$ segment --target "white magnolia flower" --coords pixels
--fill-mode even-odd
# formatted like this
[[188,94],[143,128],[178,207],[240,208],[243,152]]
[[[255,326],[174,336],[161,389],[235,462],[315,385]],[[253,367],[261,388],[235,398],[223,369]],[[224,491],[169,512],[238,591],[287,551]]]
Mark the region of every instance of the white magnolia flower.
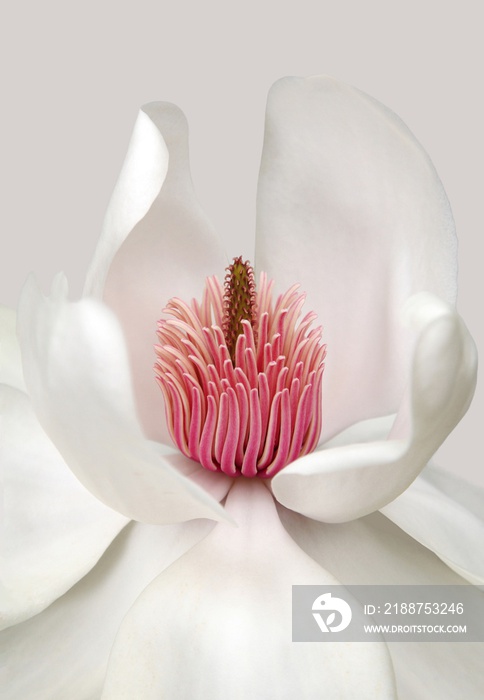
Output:
[[[257,204],[256,269],[267,273],[281,293],[297,281],[307,294],[305,309],[316,312],[329,350],[323,382],[323,428],[317,449],[296,459],[300,445],[286,449],[291,462],[269,479],[230,476],[229,451],[219,455],[226,468],[214,472],[202,427],[190,431],[210,402],[192,410],[192,420],[180,418],[172,390],[164,386],[166,397],[173,400],[171,428],[188,454],[205,453],[206,469],[177,450],[169,437],[162,394],[154,379],[156,325],[167,300],[200,298],[205,278],[222,273],[233,253],[218,239],[196,201],[189,176],[186,121],[174,106],[157,102],[142,108],[81,301],[69,303],[64,277],[57,278],[47,299],[30,279],[19,303],[17,345],[14,312],[1,312],[2,465],[5,473],[5,558],[2,570],[3,690],[5,700],[177,699],[370,698],[482,698],[482,644],[296,644],[291,642],[291,584],[484,583],[482,496],[462,482],[425,464],[468,408],[475,385],[477,352],[455,308],[456,242],[449,204],[431,162],[400,119],[370,97],[327,78],[280,80],[270,92]],[[271,446],[283,443],[282,427]],[[308,424],[297,438],[303,445]]]

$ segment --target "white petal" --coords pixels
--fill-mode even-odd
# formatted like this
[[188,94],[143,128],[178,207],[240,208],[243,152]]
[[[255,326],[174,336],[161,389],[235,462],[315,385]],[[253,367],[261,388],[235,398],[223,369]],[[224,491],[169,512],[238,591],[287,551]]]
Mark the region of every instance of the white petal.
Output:
[[448,495],[466,509],[481,519],[484,511],[482,504],[483,494],[483,489],[475,486],[449,472],[429,464],[422,474],[426,481],[434,486],[444,494]]
[[104,219],[102,233],[87,275],[84,293],[102,297],[106,275],[113,258],[120,246],[132,229],[145,215],[159,192],[168,171],[168,151],[160,130],[149,115],[149,105],[145,110],[140,110],[133,132],[123,166],[114,190]]
[[381,513],[374,513],[358,520],[345,523],[332,524],[319,522],[305,517],[279,506],[279,514],[285,527],[300,547],[321,566],[330,571],[344,585],[459,585],[467,582],[445,565],[436,555],[414,540]]
[[357,443],[367,443],[387,439],[395,421],[396,413],[392,415],[369,419],[352,425],[339,433],[329,440],[324,445],[324,449],[350,445]]
[[[474,513],[466,507],[465,503],[461,503],[432,484],[432,480],[427,478],[425,470],[403,494],[382,509],[383,513],[413,538],[433,551],[451,568],[472,583],[484,585],[484,491],[472,486],[472,497],[474,501],[480,496],[479,512]],[[462,493],[465,485],[459,486],[459,479],[453,477],[452,481],[456,484],[456,491]]]
[[484,647],[483,643],[461,643],[394,643],[389,646],[397,677],[398,696],[399,700],[428,700],[429,696],[441,700],[482,700],[484,685],[482,666]]
[[170,442],[164,418],[164,406],[161,391],[153,380],[154,349],[157,322],[167,301],[176,295],[189,302],[193,296],[200,298],[206,276],[216,274],[223,275],[225,266],[232,256],[232,251],[224,251],[194,194],[189,168],[188,151],[188,135],[185,117],[175,106],[163,103],[154,103],[144,108],[150,118],[161,133],[169,152],[169,168],[161,190],[147,213],[129,234],[114,258],[107,277],[104,298],[121,321],[127,340],[139,415],[147,437],[166,443]]
[[393,674],[384,644],[291,643],[291,584],[336,583],[335,579],[301,551],[282,528],[271,495],[259,481],[239,479],[229,493],[226,506],[240,526],[217,526],[208,537],[158,577],[137,601],[123,622],[110,659],[103,700],[142,698],[146,700],[163,697],[167,700],[208,700],[260,698],[315,700],[330,692],[333,699],[394,698]]
[[[280,507],[281,519],[291,535],[304,550],[322,566],[331,571],[345,585],[458,585],[466,582],[452,571],[435,555],[410,537],[379,512],[357,521],[336,525],[316,522]],[[413,643],[392,643],[388,645],[395,667],[399,700],[426,700],[430,697],[442,700],[456,700],[460,698],[481,700],[484,683],[484,673],[482,663],[483,643]]]
[[22,294],[19,310],[19,328],[26,380],[35,410],[44,429],[79,480],[100,500],[126,516],[143,522],[164,523],[203,517],[224,519],[223,508],[206,491],[184,476],[170,463],[171,455],[161,455],[159,448],[145,439],[139,428],[134,408],[127,357],[122,332],[112,313],[97,300],[86,298],[76,303],[67,303],[65,284],[59,278],[50,300],[43,298],[32,279],[27,283]]
[[126,612],[141,592],[159,572],[169,565],[207,534],[213,524],[208,521],[194,521],[186,524],[162,527],[134,524],[128,525],[111,546],[95,568],[78,584],[41,614],[22,624],[4,631],[0,638],[3,660],[0,671],[0,684],[2,688],[2,700],[93,700],[99,698],[110,651],[118,628]]
[[128,520],[107,508],[92,496],[72,474],[37,422],[28,398],[24,393],[4,385],[0,390],[0,419],[1,423],[0,462],[2,468],[5,492],[4,497],[3,560],[1,574],[3,593],[0,608],[0,627],[5,627],[37,614],[72,586],[91,569]]
[[20,351],[18,344],[16,333],[16,315],[14,311],[6,307],[0,305],[0,384],[6,384],[15,388],[25,391]]
[[451,302],[455,297],[456,247],[453,221],[448,201],[433,165],[411,133],[396,115],[367,95],[327,77],[287,78],[276,83],[269,94],[263,155],[259,182],[256,263],[274,278],[282,291],[298,281],[308,293],[307,308],[316,311],[324,328],[328,351],[324,382],[324,437],[360,420],[396,411],[403,387],[402,369],[407,351],[398,322],[399,311],[408,296],[426,289]]
[[382,507],[394,499],[408,487],[467,410],[473,395],[476,379],[477,357],[474,343],[463,322],[453,308],[431,295],[420,294],[410,300],[407,312],[409,322],[415,326],[417,338],[408,390],[387,441],[358,443],[315,452],[294,462],[273,478],[272,487],[275,496],[285,506],[312,518],[329,522],[340,522],[365,515]]

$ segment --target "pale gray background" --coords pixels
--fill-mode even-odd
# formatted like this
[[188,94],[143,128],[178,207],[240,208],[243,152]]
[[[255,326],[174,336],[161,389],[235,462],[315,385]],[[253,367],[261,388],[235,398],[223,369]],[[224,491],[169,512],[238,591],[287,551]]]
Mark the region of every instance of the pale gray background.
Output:
[[[1,86],[0,100],[1,252],[0,301],[15,307],[19,291],[29,271],[34,270],[46,290],[55,272],[65,270],[74,296],[81,292],[83,277],[99,233],[105,208],[120,167],[139,105],[158,98],[176,102],[186,111],[191,128],[192,173],[200,199],[219,230],[252,236],[257,172],[261,147],[265,97],[270,84],[280,76],[328,73],[369,93],[399,113],[428,150],[442,178],[452,204],[460,239],[460,284],[459,309],[482,349],[482,221],[483,178],[482,17],[478,1],[442,2],[341,1],[328,3],[298,0],[284,7],[282,2],[238,3],[217,1],[165,3],[148,0],[123,4],[115,0],[77,3],[62,0],[26,1],[4,10],[0,32]],[[468,414],[437,455],[440,465],[484,486],[481,442],[482,389]]]

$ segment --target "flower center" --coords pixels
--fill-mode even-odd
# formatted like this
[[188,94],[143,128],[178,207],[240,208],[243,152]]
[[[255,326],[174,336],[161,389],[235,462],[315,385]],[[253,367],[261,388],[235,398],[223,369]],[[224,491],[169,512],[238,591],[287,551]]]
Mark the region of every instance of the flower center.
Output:
[[273,304],[272,295],[273,281],[261,272],[257,293],[252,267],[239,256],[227,269],[224,289],[216,277],[207,278],[201,303],[193,300],[190,305],[177,298],[171,299],[163,311],[170,317],[158,321],[155,374],[164,396],[168,427],[174,442],[185,455],[212,471],[221,471],[231,476],[270,478],[295,459],[314,450],[318,442],[321,430],[322,380],[326,350],[321,341],[322,327],[311,327],[317,316],[311,311],[301,318],[305,295],[298,293],[299,285],[295,284]]

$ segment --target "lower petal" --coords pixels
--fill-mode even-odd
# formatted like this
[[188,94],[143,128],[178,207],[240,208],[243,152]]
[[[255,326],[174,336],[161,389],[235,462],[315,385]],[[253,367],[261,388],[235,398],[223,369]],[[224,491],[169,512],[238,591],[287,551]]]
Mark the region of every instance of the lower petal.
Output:
[[99,698],[111,648],[118,628],[125,614],[141,592],[153,578],[207,534],[214,523],[199,520],[188,523],[161,527],[131,523],[117,538],[94,569],[67,593],[42,613],[23,623],[4,631],[0,636],[2,659],[0,682],[2,689],[2,700],[15,700],[31,698],[39,700],[81,700]]
[[291,588],[293,584],[333,584],[337,581],[303,552],[287,534],[281,525],[270,493],[259,481],[238,479],[229,493],[225,507],[238,523],[238,528],[218,524],[210,535],[156,579],[137,601],[124,620],[113,649],[102,700],[142,698],[148,700],[162,697],[168,700],[273,698],[314,700],[330,693],[332,698],[384,700],[395,698],[393,673],[385,644],[299,644],[291,642]]
[[433,584],[446,585],[456,585],[466,583],[463,579],[442,562],[436,555],[410,537],[381,513],[374,513],[358,520],[345,523],[333,524],[322,523],[305,517],[279,506],[279,514],[284,526],[300,547],[321,566],[328,569],[345,585],[429,585]]
[[[380,513],[375,513],[359,520],[341,524],[327,524],[308,519],[279,506],[279,512],[285,527],[297,543],[316,561],[333,572],[344,585],[457,585],[467,583],[450,569],[434,554],[410,537]],[[481,700],[484,683],[484,672],[482,662],[484,645],[480,643],[412,643],[388,643],[395,670],[399,700],[426,700],[430,697],[440,700]]]
[[129,522],[125,517],[103,505],[85,489],[66,466],[61,457],[38,423],[28,397],[22,392],[4,385],[0,389],[0,416],[2,423],[2,436],[0,452],[4,484],[4,506],[3,553],[5,558],[2,564],[1,578],[3,589],[0,605],[0,627],[9,626],[35,615],[64,593],[92,568],[123,527]]
[[[460,502],[453,496],[445,492],[432,482],[432,474],[438,474],[438,470],[432,469],[427,477],[427,469],[413,482],[410,487],[395,500],[382,509],[382,513],[413,538],[435,553],[451,568],[471,583],[484,585],[484,492],[473,486],[472,500],[476,499],[480,490],[480,512],[473,513],[466,505],[466,499]],[[459,484],[459,479],[449,476],[455,486],[456,492],[464,493],[465,484]]]
[[482,665],[484,647],[483,643],[396,643],[388,645],[396,673],[399,700],[428,700],[429,696],[441,700],[482,700],[484,684]]

